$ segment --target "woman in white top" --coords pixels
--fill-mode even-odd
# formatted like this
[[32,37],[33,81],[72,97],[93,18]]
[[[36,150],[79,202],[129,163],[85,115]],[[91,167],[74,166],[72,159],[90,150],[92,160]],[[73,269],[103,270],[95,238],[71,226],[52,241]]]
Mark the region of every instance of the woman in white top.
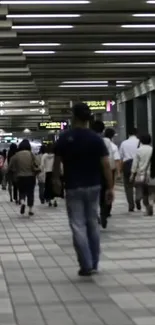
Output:
[[136,200],[140,202],[143,197],[143,202],[146,208],[147,214],[148,215],[152,214],[152,209],[150,209],[150,206],[148,200],[148,181],[150,178],[150,170],[151,160],[153,149],[151,145],[151,136],[149,134],[141,136],[140,141],[141,145],[140,146],[137,150],[137,152],[132,164],[130,182],[135,181],[135,186],[137,187],[137,191],[136,196],[137,194]]
[[[115,185],[115,179],[117,174],[117,177],[120,177],[120,156],[118,148],[116,144],[114,144],[113,139],[115,135],[115,130],[111,128],[108,128],[105,130],[104,137],[105,135],[104,140],[108,139],[109,141],[110,139],[111,153],[111,157],[109,154],[109,158],[111,161],[111,163],[110,163],[112,171],[113,177],[113,185]],[[109,218],[111,215],[112,204],[108,204],[107,207],[108,213]]]
[[49,206],[52,206],[52,200],[54,201],[53,203],[54,207],[57,207],[57,202],[55,198],[55,196],[53,192],[52,180],[53,172],[52,174],[53,169],[54,155],[53,145],[52,144],[48,144],[47,149],[47,153],[46,153],[42,156],[41,165],[41,170],[45,172],[45,199],[49,204]]

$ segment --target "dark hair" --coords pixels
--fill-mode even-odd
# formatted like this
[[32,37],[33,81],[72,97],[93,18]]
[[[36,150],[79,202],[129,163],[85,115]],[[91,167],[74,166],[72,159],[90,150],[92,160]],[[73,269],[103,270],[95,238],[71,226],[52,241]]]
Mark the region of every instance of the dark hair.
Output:
[[7,150],[5,149],[3,149],[2,154],[4,158],[5,160],[7,155]]
[[91,111],[88,105],[84,103],[78,103],[74,105],[72,110],[73,112],[73,116],[74,118],[80,120],[78,121],[85,122],[90,121],[91,117]]
[[39,154],[43,154],[46,153],[47,149],[48,148],[44,145],[43,145],[40,147]]
[[47,153],[49,154],[54,153],[54,147],[52,143],[49,143],[47,146]]
[[134,127],[135,128],[130,129],[128,133],[129,133],[130,136],[134,135],[137,136],[138,134],[138,129]]
[[111,128],[107,128],[105,131],[105,135],[104,133],[105,137],[106,137],[110,139],[112,139],[113,138],[115,134],[115,130]]
[[14,143],[13,142],[10,146],[10,148],[8,152],[8,158],[7,156],[8,162],[9,163],[11,158],[17,153],[17,145]]
[[24,139],[19,145],[18,150],[21,151],[25,151],[23,150],[30,151],[31,151],[31,147],[30,142],[26,139]]
[[141,136],[140,137],[140,142],[145,145],[150,145],[151,143],[151,138],[150,134],[145,134]]
[[102,121],[98,120],[96,120],[96,121],[92,123],[92,127],[93,131],[95,131],[97,133],[102,133],[104,131],[105,127],[104,123]]
[[151,160],[151,165],[150,170],[151,178],[155,178],[155,148],[154,146],[152,155]]

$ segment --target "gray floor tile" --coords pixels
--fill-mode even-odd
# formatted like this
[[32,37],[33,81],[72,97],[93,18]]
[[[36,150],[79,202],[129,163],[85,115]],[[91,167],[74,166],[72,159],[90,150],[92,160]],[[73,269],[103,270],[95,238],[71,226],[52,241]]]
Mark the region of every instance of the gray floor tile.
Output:
[[146,219],[140,211],[133,214],[127,214],[127,207],[122,188],[118,188],[114,204],[113,217],[109,221],[109,227],[105,232],[101,231],[101,254],[100,273],[92,278],[86,279],[80,279],[77,275],[78,265],[72,244],[72,240],[67,218],[64,202],[60,200],[58,209],[55,210],[40,206],[38,199],[36,200],[35,217],[30,220],[17,217],[20,208],[8,202],[7,193],[0,192],[0,221],[2,225],[0,229],[0,325],[100,325],[155,325],[155,287],[154,283],[155,255],[155,241],[154,236],[155,218]]

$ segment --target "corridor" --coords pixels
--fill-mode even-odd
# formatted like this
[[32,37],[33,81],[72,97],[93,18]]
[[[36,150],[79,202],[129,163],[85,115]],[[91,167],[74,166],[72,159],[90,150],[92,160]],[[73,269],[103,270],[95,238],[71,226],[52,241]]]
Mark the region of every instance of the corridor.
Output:
[[106,231],[101,231],[102,251],[99,275],[86,279],[80,279],[77,275],[77,265],[70,232],[63,202],[61,202],[57,210],[43,206],[36,202],[35,215],[32,219],[22,219],[17,212],[19,208],[9,203],[7,194],[0,192],[0,325],[134,325],[155,325],[155,218],[145,218],[138,212],[130,215],[126,212],[127,208],[122,189],[118,187],[114,207],[113,216]]

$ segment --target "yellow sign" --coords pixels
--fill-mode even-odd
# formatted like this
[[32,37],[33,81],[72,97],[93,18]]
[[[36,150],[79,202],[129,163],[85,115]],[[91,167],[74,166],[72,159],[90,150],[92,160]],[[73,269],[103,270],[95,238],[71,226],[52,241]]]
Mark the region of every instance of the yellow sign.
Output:
[[107,104],[107,102],[105,101],[86,101],[88,102],[84,102],[87,104],[91,110],[106,110]]
[[45,129],[54,130],[60,130],[62,125],[62,123],[60,122],[41,122],[40,124],[39,122],[39,127],[40,129],[44,129],[45,131]]
[[115,120],[111,121],[104,121],[104,124],[106,128],[109,127],[115,127],[117,125],[117,121]]

